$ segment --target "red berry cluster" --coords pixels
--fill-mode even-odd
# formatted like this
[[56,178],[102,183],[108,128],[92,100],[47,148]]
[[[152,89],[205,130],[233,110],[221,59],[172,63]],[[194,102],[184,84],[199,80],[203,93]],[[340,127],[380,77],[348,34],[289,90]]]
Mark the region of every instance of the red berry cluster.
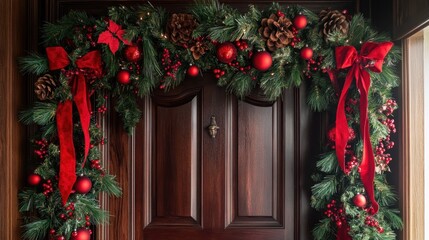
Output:
[[96,29],[96,25],[92,26],[88,26],[84,25],[82,28],[85,35],[85,36],[90,43],[91,47],[95,47],[96,45],[96,43],[94,39],[94,34]]
[[87,214],[85,217],[85,226],[88,227],[91,225],[90,218],[89,214],[88,216]]
[[235,46],[240,50],[243,51],[247,49],[248,49],[248,44],[246,40],[238,40],[234,42]]
[[129,71],[134,71],[135,69],[135,72],[138,76],[141,72],[141,66],[137,63],[133,62],[129,64],[127,68],[128,68]]
[[47,198],[49,194],[53,192],[53,185],[51,180],[50,179],[48,180],[44,183],[42,185],[43,189],[43,193]]
[[350,98],[346,100],[346,108],[345,106],[346,113],[352,114],[354,111],[357,105],[358,101],[359,100],[352,98]]
[[387,119],[383,121],[383,124],[388,127],[390,133],[396,133],[396,128],[395,124],[394,119],[388,118]]
[[[168,49],[164,48],[161,61],[163,67],[165,72],[164,79],[169,78],[173,78],[171,79],[176,80],[176,74],[179,68],[182,64],[180,60],[174,61],[172,60],[170,52]],[[160,87],[161,89],[165,88],[165,85],[163,83]],[[180,57],[177,54],[173,57],[176,59]],[[161,80],[161,82],[163,81],[165,80]]]
[[65,240],[65,237],[61,235],[56,235],[56,230],[54,229],[50,229],[49,234],[50,234],[49,239],[52,240]]
[[213,72],[214,73],[216,78],[218,79],[224,75],[225,73],[225,71],[220,69],[214,69]]
[[386,103],[384,104],[380,110],[380,112],[386,115],[386,116],[390,116],[397,108],[397,104],[395,100],[391,99],[388,99]]
[[372,227],[376,228],[379,233],[383,233],[384,231],[384,229],[380,226],[378,221],[374,218],[371,216],[366,216],[365,220],[365,224],[371,227]]
[[307,68],[308,69],[304,70],[304,73],[307,78],[311,78],[312,76],[311,71],[317,72],[315,71],[321,70],[320,67],[323,61],[323,57],[322,56],[318,56],[316,59],[310,58],[312,59],[307,60]]
[[46,139],[42,139],[40,140],[36,140],[33,142],[37,145],[38,149],[34,150],[34,153],[41,159],[45,158],[48,152],[48,143]]
[[107,107],[105,105],[101,105],[103,106],[98,107],[97,111],[100,113],[105,113],[107,111]]
[[359,166],[359,163],[357,158],[354,154],[350,154],[350,158],[348,160],[346,164],[346,174],[349,174],[353,169],[354,168]]
[[346,218],[344,209],[342,206],[338,206],[338,205],[335,200],[330,200],[332,201],[328,204],[327,205],[327,210],[323,213],[328,217],[339,227],[340,227],[346,222]]
[[100,160],[96,159],[97,160],[92,160],[90,161],[91,165],[91,168],[97,170],[101,171],[102,172],[103,172],[102,165],[101,167]]
[[68,219],[66,218],[73,218],[75,209],[74,203],[72,202],[70,203],[65,207],[66,213],[64,213],[60,214],[60,218],[65,221],[66,220]]

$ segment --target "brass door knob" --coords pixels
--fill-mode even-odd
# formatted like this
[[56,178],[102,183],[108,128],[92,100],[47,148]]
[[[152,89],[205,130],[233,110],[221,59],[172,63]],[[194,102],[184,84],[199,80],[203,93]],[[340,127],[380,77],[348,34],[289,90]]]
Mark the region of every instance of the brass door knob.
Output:
[[212,117],[211,115],[211,119],[210,124],[208,127],[209,135],[213,138],[215,138],[217,134],[217,133],[220,128],[217,124],[216,121],[214,114]]

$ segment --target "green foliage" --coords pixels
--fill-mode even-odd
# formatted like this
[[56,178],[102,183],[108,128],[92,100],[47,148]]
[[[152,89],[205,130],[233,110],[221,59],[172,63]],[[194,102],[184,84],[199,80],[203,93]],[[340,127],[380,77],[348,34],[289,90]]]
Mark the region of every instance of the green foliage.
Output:
[[25,239],[32,240],[36,240],[45,239],[51,223],[48,219],[41,219],[43,220],[39,220],[28,223],[23,226],[24,230],[22,236]]
[[31,124],[46,125],[55,120],[55,119],[57,104],[53,102],[35,102],[33,108],[30,109],[25,111],[22,111],[19,116],[19,121],[23,122],[23,123],[28,125]]
[[28,74],[40,75],[45,73],[48,72],[49,68],[48,61],[45,57],[36,53],[33,53],[27,56],[26,56],[19,59],[19,64],[21,72]]

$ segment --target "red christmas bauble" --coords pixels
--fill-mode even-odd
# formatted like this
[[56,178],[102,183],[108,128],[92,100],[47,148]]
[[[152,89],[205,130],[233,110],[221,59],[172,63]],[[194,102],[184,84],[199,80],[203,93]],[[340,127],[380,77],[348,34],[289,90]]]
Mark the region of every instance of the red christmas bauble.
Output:
[[304,47],[303,49],[302,47],[300,54],[301,58],[306,59],[304,60],[308,60],[312,58],[313,54],[313,50],[309,47]]
[[221,44],[220,44],[217,49],[217,57],[219,61],[225,63],[229,63],[233,61],[236,58],[237,54],[237,50],[235,46],[230,42],[225,42]]
[[295,17],[293,21],[294,26],[298,29],[302,29],[306,27],[307,25],[307,17],[304,15],[299,15]]
[[261,51],[263,52],[258,52],[254,54],[253,55],[252,60],[252,64],[254,68],[261,71],[265,71],[269,69],[272,65],[272,57],[270,53],[266,51]]
[[34,174],[30,174],[27,179],[29,184],[32,186],[36,186],[40,184],[42,180],[42,177],[40,175],[33,173]]
[[88,177],[84,176],[79,176],[81,177],[78,177],[74,185],[74,189],[77,190],[75,191],[81,194],[85,194],[89,192],[92,188],[92,183],[90,179]]
[[72,233],[72,235],[71,240],[90,240],[91,236],[91,234],[89,230],[84,228],[80,228],[76,230],[78,231]]
[[360,208],[364,208],[366,206],[367,202],[366,198],[365,196],[361,194],[357,194],[353,199],[353,203],[356,204],[354,205]]
[[117,77],[117,81],[122,84],[126,85],[130,83],[131,81],[130,77],[130,73],[126,70],[122,70],[118,72]]
[[141,52],[138,46],[134,45],[129,45],[125,47],[124,54],[126,60],[132,62],[136,62],[140,60],[141,58]]
[[193,65],[189,67],[187,71],[187,74],[192,77],[194,77],[198,76],[199,72],[199,68],[197,66]]

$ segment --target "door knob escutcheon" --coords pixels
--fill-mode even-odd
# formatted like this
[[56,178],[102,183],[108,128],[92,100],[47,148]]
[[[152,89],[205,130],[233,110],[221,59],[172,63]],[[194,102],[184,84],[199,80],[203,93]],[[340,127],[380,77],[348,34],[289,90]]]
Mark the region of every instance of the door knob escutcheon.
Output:
[[213,138],[215,138],[219,129],[221,128],[217,125],[216,120],[214,115],[211,116],[210,125],[208,127],[209,135]]

